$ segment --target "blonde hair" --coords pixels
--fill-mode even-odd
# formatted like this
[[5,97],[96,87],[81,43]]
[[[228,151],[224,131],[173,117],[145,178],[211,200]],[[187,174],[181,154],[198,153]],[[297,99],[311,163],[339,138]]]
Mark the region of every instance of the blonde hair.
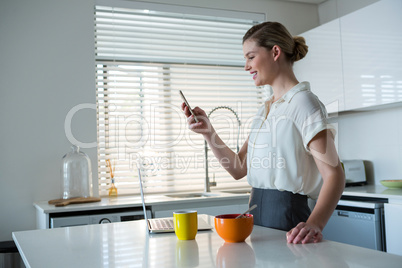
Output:
[[252,40],[256,42],[260,47],[264,47],[270,50],[272,49],[274,45],[278,45],[285,54],[288,60],[292,63],[301,59],[304,58],[308,51],[308,47],[305,42],[304,38],[300,36],[292,36],[289,32],[281,23],[275,22],[263,22],[263,23],[255,25],[249,29],[246,33],[243,38],[243,43],[248,40]]

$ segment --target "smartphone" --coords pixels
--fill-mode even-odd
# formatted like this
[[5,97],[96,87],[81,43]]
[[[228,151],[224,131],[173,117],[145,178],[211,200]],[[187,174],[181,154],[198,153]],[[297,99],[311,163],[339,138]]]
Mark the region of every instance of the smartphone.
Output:
[[191,113],[194,117],[194,118],[197,123],[199,122],[196,116],[191,108],[191,107],[187,101],[184,95],[180,89],[179,92],[181,96],[182,99],[188,108]]

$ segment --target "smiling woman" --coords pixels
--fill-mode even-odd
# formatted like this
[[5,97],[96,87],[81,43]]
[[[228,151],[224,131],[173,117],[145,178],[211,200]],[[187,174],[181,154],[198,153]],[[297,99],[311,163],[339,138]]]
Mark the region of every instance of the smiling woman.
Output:
[[[248,121],[256,112],[263,99],[263,88],[256,89],[248,73],[243,70],[244,60],[242,56],[241,38],[250,26],[265,18],[260,14],[233,12],[221,10],[218,17],[215,10],[197,8],[177,7],[176,13],[166,12],[166,6],[133,2],[131,7],[119,7],[97,6],[95,12],[96,80],[97,90],[98,136],[98,166],[100,195],[105,195],[111,184],[111,178],[106,167],[105,159],[114,159],[116,163],[114,176],[115,184],[121,194],[139,193],[137,174],[136,170],[140,158],[144,176],[144,188],[149,192],[175,192],[187,190],[202,190],[204,186],[205,167],[203,141],[202,137],[190,133],[186,128],[185,118],[180,109],[181,100],[179,90],[183,91],[187,99],[194,107],[203,106],[210,110],[223,105],[231,107],[239,113],[240,119],[244,124],[240,132],[241,140],[247,136]],[[236,118],[224,111],[216,112],[217,129],[228,144],[235,149],[238,132],[233,130],[237,123]],[[221,168],[217,167],[215,158],[208,159],[211,176],[214,172],[217,179],[217,189],[224,189],[247,186],[246,181],[236,182]]]

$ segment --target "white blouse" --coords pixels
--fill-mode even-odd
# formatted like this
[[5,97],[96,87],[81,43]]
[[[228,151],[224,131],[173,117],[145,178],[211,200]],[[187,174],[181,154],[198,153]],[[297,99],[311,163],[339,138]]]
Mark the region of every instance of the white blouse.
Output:
[[[265,119],[266,112],[264,104],[259,110],[252,123],[249,137],[247,155],[247,178],[250,185],[255,188],[284,190],[296,193],[307,195],[315,199],[317,198],[322,184],[322,180],[317,167],[307,145],[321,130],[330,129],[335,136],[335,131],[334,127],[327,123],[327,113],[325,107],[319,100],[315,94],[310,91],[310,84],[307,82],[301,82],[294,87],[278,100],[272,104],[267,118]],[[272,95],[268,100],[273,99]]]

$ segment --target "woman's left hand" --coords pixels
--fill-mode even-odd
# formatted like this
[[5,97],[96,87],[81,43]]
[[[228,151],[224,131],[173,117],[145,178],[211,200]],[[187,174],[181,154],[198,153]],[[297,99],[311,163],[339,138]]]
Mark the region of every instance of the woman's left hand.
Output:
[[318,226],[304,222],[300,222],[297,226],[292,229],[286,234],[288,244],[289,243],[297,244],[300,243],[304,244],[309,243],[316,243],[322,241],[323,236],[321,230]]

